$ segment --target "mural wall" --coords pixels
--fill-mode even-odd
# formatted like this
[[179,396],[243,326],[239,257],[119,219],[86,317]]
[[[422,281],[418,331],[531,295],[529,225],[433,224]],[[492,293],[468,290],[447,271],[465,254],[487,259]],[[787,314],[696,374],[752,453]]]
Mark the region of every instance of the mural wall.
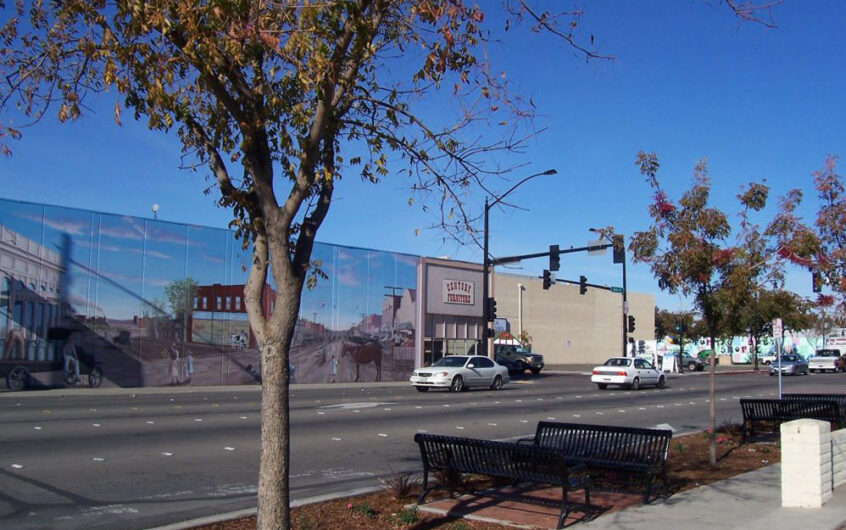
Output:
[[[846,344],[841,345],[841,338],[829,338],[824,346],[823,336],[813,335],[807,332],[797,332],[785,331],[782,349],[785,354],[797,354],[806,359],[813,356],[818,348],[833,347],[842,348],[846,353]],[[716,339],[716,355],[730,357],[732,364],[750,364],[754,362],[753,343],[752,339],[748,337],[734,337],[729,340]],[[664,340],[654,341],[644,341],[644,354],[650,355],[654,354],[662,355],[666,352],[679,352],[679,344],[668,338]],[[684,352],[695,357],[701,350],[711,350],[709,337],[708,338],[686,339],[683,345]],[[760,339],[759,350],[759,358],[775,355],[776,345],[772,338],[768,336]]]
[[[104,385],[130,386],[245,384],[260,382],[259,353],[247,319],[242,293],[249,257],[231,231],[0,199],[0,376],[27,387],[98,383],[95,366],[102,372]],[[304,293],[292,351],[290,370],[296,383],[405,380],[413,370],[414,318],[417,256],[316,243],[313,256],[326,276],[315,288]],[[268,285],[263,294],[263,308],[268,314],[276,308],[274,285]]]

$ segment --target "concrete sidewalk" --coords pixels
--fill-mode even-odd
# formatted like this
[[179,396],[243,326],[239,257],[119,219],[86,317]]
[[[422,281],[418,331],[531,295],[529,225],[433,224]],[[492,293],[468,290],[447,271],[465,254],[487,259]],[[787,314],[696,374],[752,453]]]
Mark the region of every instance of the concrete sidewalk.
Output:
[[[657,500],[648,505],[640,504],[639,496],[601,493],[591,494],[591,504],[608,507],[609,502],[621,504],[592,520],[581,521],[582,513],[574,511],[574,518],[567,518],[567,527],[588,530],[608,529],[621,530],[663,530],[729,528],[759,530],[832,530],[846,528],[846,486],[836,489],[833,496],[822,508],[781,508],[781,491],[780,464],[774,464],[749,473]],[[494,501],[484,497],[464,496],[460,499],[435,501],[419,507],[421,511],[458,516],[520,527],[555,528],[557,521],[557,510],[540,506]],[[573,494],[573,501],[578,500],[579,495]],[[556,494],[560,496],[560,490],[554,488]]]

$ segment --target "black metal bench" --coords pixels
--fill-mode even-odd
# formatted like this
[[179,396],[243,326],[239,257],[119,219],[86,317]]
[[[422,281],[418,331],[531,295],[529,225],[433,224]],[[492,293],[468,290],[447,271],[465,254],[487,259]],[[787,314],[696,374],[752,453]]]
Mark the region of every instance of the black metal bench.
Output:
[[[605,471],[623,472],[643,476],[643,501],[648,504],[654,478],[660,477],[666,494],[667,490],[666,464],[672,431],[668,430],[583,424],[550,422],[543,421],[538,423],[535,437],[523,439],[517,443],[531,442],[535,447],[551,447],[561,450],[570,457],[582,460],[592,475]],[[602,481],[595,481],[592,486],[596,487]]]
[[757,425],[763,423],[770,424],[772,432],[775,433],[783,422],[806,418],[828,421],[835,426],[839,426],[841,415],[840,408],[836,400],[786,399],[741,399],[740,402],[743,419],[743,430],[742,435],[744,443],[749,435],[755,435]]
[[513,496],[498,494],[491,490],[473,493],[491,497],[515,498],[522,501],[558,507],[560,511],[557,529],[562,527],[569,510],[567,494],[569,490],[585,489],[585,508],[590,504],[590,482],[583,463],[568,459],[562,451],[556,449],[523,445],[513,443],[416,433],[414,439],[419,445],[423,462],[423,490],[417,502],[421,505],[430,491],[439,487],[446,487],[453,496],[454,485],[452,480],[445,479],[446,484],[429,485],[429,472],[442,471],[441,475],[448,477],[453,473],[485,475],[509,479],[517,483],[521,482],[562,486],[562,498],[560,503],[551,500],[533,496]]
[[841,428],[846,426],[846,394],[804,393],[782,393],[782,400],[819,401],[819,400],[830,401],[834,401],[839,405],[840,416],[838,422]]

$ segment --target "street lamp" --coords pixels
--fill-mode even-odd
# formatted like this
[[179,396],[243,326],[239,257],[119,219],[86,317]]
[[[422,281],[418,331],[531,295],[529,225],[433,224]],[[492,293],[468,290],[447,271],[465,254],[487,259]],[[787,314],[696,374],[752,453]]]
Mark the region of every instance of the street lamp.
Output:
[[485,338],[488,356],[492,358],[492,344],[488,330],[490,325],[489,318],[489,271],[491,264],[489,253],[489,210],[503,199],[518,187],[529,180],[542,175],[553,175],[558,173],[555,169],[550,169],[543,172],[537,173],[524,178],[517,183],[490,203],[486,196],[484,206],[483,251],[483,285],[482,289],[484,329],[486,334]]
[[[627,317],[628,309],[627,296],[625,247],[623,245],[622,258],[621,262],[622,264],[622,349],[623,357],[627,357]],[[613,244],[614,236],[619,236],[622,242],[623,235],[612,233],[609,235],[606,231],[595,228],[589,228],[590,232],[598,233],[602,237],[609,239]],[[634,357],[634,352],[632,352],[632,357]]]

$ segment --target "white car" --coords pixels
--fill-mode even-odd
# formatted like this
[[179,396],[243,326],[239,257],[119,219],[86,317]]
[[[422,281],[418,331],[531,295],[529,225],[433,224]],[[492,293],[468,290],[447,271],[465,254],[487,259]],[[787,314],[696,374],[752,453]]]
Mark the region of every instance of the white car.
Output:
[[621,385],[636,391],[645,385],[652,385],[662,389],[665,385],[665,377],[663,373],[655,368],[648,360],[639,358],[613,357],[609,359],[602,365],[595,367],[592,372],[591,382],[596,383],[599,389],[605,389],[609,385]]
[[496,363],[488,357],[460,355],[450,355],[442,358],[428,367],[416,369],[410,379],[411,384],[415,386],[418,391],[423,392],[427,391],[431,388],[444,388],[454,392],[459,392],[471,387],[485,387],[494,390],[500,390],[502,386],[511,380],[507,368]]

